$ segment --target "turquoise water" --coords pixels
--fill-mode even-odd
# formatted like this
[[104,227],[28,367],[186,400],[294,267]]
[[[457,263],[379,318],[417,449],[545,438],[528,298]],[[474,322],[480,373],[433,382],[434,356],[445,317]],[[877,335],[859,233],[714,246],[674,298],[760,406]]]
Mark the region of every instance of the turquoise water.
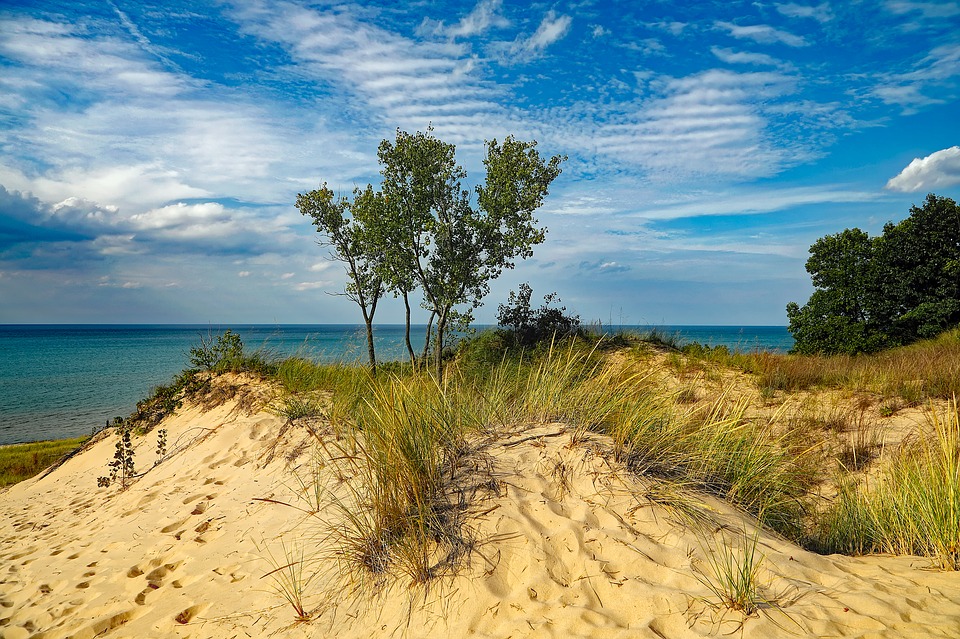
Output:
[[[0,325],[0,444],[5,444],[85,435],[115,416],[128,416],[139,400],[149,395],[155,386],[168,383],[178,372],[189,366],[189,349],[212,332],[209,326]],[[348,325],[230,326],[242,338],[247,349],[262,349],[277,355],[299,354],[318,360],[358,360],[366,356],[363,327]],[[680,341],[694,341],[749,350],[754,349],[784,351],[792,347],[792,339],[784,327],[708,327],[656,326],[660,334],[678,337]],[[404,359],[403,325],[383,325],[376,327],[377,352],[380,360]],[[421,348],[423,327],[415,327],[413,334],[414,349]],[[615,327],[615,330],[644,330],[652,327]]]

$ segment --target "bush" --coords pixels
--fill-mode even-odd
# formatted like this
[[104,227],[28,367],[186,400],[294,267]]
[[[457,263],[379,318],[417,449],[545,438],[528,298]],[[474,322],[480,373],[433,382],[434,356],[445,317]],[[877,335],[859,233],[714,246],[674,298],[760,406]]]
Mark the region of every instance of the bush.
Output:
[[216,336],[209,334],[205,337],[201,334],[199,345],[190,348],[190,361],[193,366],[205,370],[221,372],[231,369],[243,360],[243,344],[240,336],[228,329],[223,333]]
[[518,293],[510,292],[507,304],[498,306],[497,323],[506,330],[501,332],[503,339],[511,346],[528,347],[555,337],[579,334],[580,316],[566,314],[566,307],[550,307],[552,303],[561,301],[555,292],[544,296],[544,305],[534,310],[530,305],[532,289],[528,283],[520,284]]

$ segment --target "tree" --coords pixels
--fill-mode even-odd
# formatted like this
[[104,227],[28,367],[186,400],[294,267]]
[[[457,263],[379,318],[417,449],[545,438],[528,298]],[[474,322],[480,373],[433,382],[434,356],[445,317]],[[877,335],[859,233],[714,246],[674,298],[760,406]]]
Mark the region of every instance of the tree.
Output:
[[815,290],[807,304],[802,307],[793,302],[787,305],[789,328],[795,339],[794,351],[802,353],[851,353],[871,352],[933,336],[960,322],[960,208],[953,200],[930,194],[922,207],[912,206],[909,217],[897,224],[888,223],[879,237],[871,238],[860,229],[848,229],[838,234],[821,238],[811,246],[806,268],[811,275]]
[[336,198],[332,190],[324,184],[320,188],[304,194],[298,194],[296,205],[303,215],[310,217],[317,230],[323,237],[317,242],[322,246],[329,246],[331,259],[343,262],[348,278],[348,282],[342,294],[356,303],[361,309],[366,329],[369,363],[371,370],[376,372],[376,359],[373,332],[373,322],[378,303],[384,292],[382,270],[378,263],[378,253],[374,250],[363,225],[363,220],[375,219],[384,208],[383,194],[374,192],[372,186],[368,185],[365,190],[355,189],[353,202],[344,197]]
[[[455,147],[434,137],[429,128],[426,133],[411,134],[398,130],[395,143],[386,140],[380,145],[379,156],[383,169],[383,194],[387,207],[394,210],[383,218],[389,221],[395,242],[392,248],[386,247],[406,272],[412,272],[423,294],[425,308],[430,311],[430,325],[436,320],[433,349],[437,374],[442,376],[442,359],[446,333],[452,325],[469,321],[473,309],[479,306],[489,290],[489,282],[514,265],[517,260],[532,256],[532,247],[545,239],[545,229],[540,228],[533,214],[541,205],[565,158],[557,155],[545,162],[536,150],[536,142],[523,142],[507,136],[502,145],[495,140],[488,142],[484,161],[487,171],[485,183],[476,187],[477,207],[472,206],[469,193],[460,186],[467,173],[455,162]],[[464,312],[455,309],[460,305],[468,306]]]

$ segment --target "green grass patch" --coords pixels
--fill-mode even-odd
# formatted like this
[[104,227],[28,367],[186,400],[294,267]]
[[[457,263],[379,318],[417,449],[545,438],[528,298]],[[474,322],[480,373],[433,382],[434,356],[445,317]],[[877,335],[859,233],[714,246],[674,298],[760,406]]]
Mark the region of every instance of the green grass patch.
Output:
[[87,437],[57,440],[12,445],[0,447],[0,487],[12,485],[34,476],[83,444]]
[[960,570],[960,412],[955,399],[943,413],[932,409],[928,414],[928,423],[913,440],[908,441],[882,466],[879,476],[856,481],[848,480],[842,484],[839,496],[820,521],[817,542],[821,551],[855,554],[878,552],[919,555],[930,557],[935,567],[944,570]]

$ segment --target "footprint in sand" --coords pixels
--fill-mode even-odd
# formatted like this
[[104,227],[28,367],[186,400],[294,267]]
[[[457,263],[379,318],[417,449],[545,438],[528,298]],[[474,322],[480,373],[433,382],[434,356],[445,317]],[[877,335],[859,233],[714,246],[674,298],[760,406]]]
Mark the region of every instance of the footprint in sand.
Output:
[[[190,518],[185,518],[176,522],[169,524],[160,529],[162,533],[170,533],[182,527]],[[180,532],[182,533],[182,529]]]
[[194,605],[180,612],[174,619],[178,624],[188,624],[208,607],[207,603],[206,604]]

